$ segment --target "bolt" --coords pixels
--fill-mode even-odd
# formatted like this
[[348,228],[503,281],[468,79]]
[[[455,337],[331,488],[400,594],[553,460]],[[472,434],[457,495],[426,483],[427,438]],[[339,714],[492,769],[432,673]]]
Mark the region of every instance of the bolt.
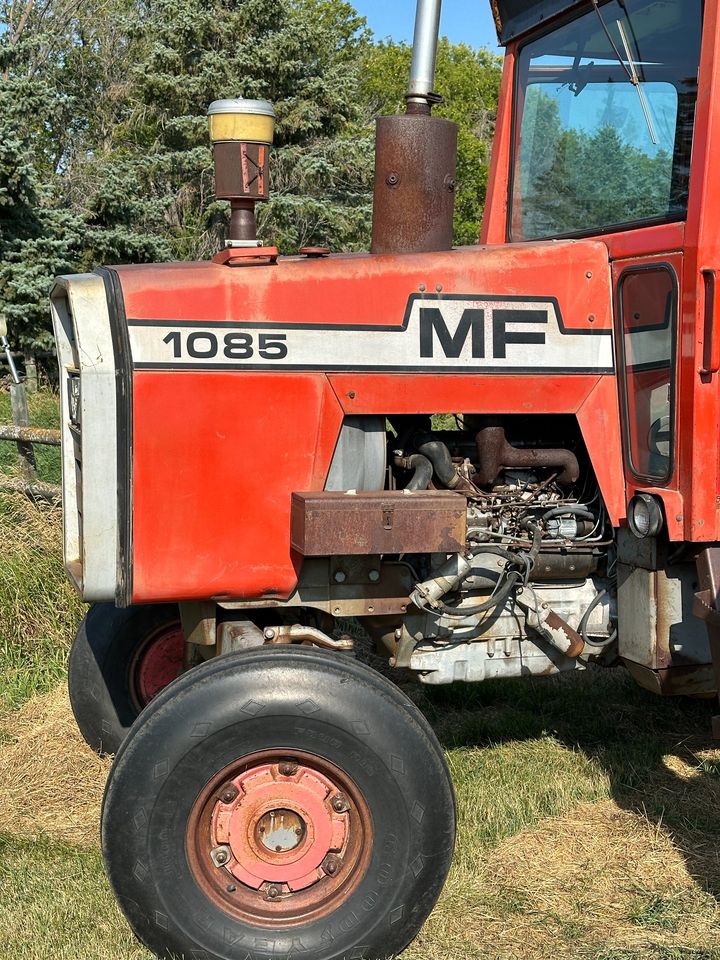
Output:
[[346,798],[341,793],[331,799],[331,805],[334,811],[338,813],[345,812],[350,808]]
[[341,570],[337,570],[334,575],[334,581],[339,584],[346,582],[347,576],[345,572]]
[[380,579],[380,572],[374,569],[369,571],[368,577],[370,582],[377,583]]
[[231,856],[231,852],[228,846],[222,845],[211,850],[210,856],[215,866],[220,867],[225,866],[230,860]]
[[393,188],[399,185],[400,179],[399,175],[395,172],[391,172],[386,178],[386,183],[389,187]]
[[351,390],[352,391],[349,391],[347,395],[350,398],[348,399],[354,400],[356,396],[356,392]]
[[267,888],[267,898],[271,900],[277,899],[280,895],[280,889],[277,885],[272,885]]
[[266,628],[263,635],[265,640],[273,640],[275,637],[275,630],[271,628]]
[[587,271],[586,273],[586,277],[587,279],[591,279],[593,275],[591,271]]
[[301,828],[296,828],[295,831],[296,836],[301,837],[303,832]]
[[298,769],[298,764],[295,762],[284,762],[279,765],[279,771],[281,775],[289,777],[293,776],[297,773]]
[[594,323],[596,319],[596,315],[592,314],[588,316],[588,319],[589,323]]
[[423,282],[419,285],[419,289],[422,293],[426,292],[427,287],[426,286]]
[[224,788],[220,796],[221,801],[226,804],[230,803],[236,799],[239,794],[239,790],[233,783]]
[[228,884],[226,887],[226,891],[229,893],[232,893],[236,891],[236,885],[232,884]]
[[282,851],[282,847],[281,845],[277,845],[275,848],[275,851],[279,853],[283,852]]
[[548,609],[548,605],[547,603],[543,603],[541,608],[545,610]]
[[322,864],[322,868],[327,875],[332,876],[336,874],[339,869],[341,864],[339,859],[335,856],[329,855]]

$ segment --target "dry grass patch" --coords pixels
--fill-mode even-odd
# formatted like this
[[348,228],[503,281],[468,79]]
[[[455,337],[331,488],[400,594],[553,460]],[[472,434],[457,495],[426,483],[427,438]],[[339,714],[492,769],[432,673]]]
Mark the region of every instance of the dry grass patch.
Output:
[[29,839],[45,835],[57,841],[78,844],[97,844],[101,800],[110,762],[97,756],[82,740],[71,712],[64,684],[50,693],[34,698],[6,721],[7,738],[0,748],[0,833],[14,834]]
[[619,808],[613,801],[580,804],[564,816],[549,818],[490,849],[472,871],[457,861],[443,896],[417,943],[407,953],[408,960],[438,960],[442,957],[517,960],[628,958],[720,958],[720,907],[688,873],[686,862],[666,831],[641,816]]

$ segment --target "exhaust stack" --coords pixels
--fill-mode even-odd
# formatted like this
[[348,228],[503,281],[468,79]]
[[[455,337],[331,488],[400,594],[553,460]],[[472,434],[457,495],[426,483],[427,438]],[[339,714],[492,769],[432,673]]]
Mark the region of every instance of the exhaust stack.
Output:
[[452,248],[457,148],[457,126],[450,121],[431,116],[432,105],[441,101],[433,90],[442,0],[418,0],[410,80],[405,114],[378,118],[376,129],[376,157],[373,218],[372,253],[415,253],[448,250]]

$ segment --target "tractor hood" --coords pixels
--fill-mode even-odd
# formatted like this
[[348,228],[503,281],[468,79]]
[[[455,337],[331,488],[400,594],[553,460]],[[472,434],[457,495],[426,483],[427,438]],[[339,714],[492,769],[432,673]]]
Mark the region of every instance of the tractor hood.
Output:
[[533,28],[555,16],[568,10],[578,5],[577,0],[573,2],[566,0],[490,0],[494,15],[500,43],[504,45],[519,35]]
[[[57,280],[52,299],[62,379],[65,541],[66,565],[85,600],[136,603],[182,598],[286,598],[298,583],[289,540],[292,492],[324,490],[343,450],[340,431],[376,417],[384,439],[385,416],[452,411],[567,414],[594,419],[588,434],[606,504],[614,519],[622,508],[622,475],[614,476],[607,450],[620,448],[613,356],[610,273],[607,247],[602,242],[585,240],[467,248],[431,254],[281,258],[277,262],[242,266],[217,262],[122,266]],[[327,489],[366,489],[353,477]],[[614,411],[598,421],[598,408]]]

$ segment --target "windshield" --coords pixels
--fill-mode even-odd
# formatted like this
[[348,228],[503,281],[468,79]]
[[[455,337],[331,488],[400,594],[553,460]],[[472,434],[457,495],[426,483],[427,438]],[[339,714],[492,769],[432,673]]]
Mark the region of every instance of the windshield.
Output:
[[588,8],[586,13],[523,46],[519,53],[516,101],[514,167],[512,181],[510,240],[521,240],[598,233],[649,222],[684,219],[686,214],[701,32],[702,0],[611,0]]

